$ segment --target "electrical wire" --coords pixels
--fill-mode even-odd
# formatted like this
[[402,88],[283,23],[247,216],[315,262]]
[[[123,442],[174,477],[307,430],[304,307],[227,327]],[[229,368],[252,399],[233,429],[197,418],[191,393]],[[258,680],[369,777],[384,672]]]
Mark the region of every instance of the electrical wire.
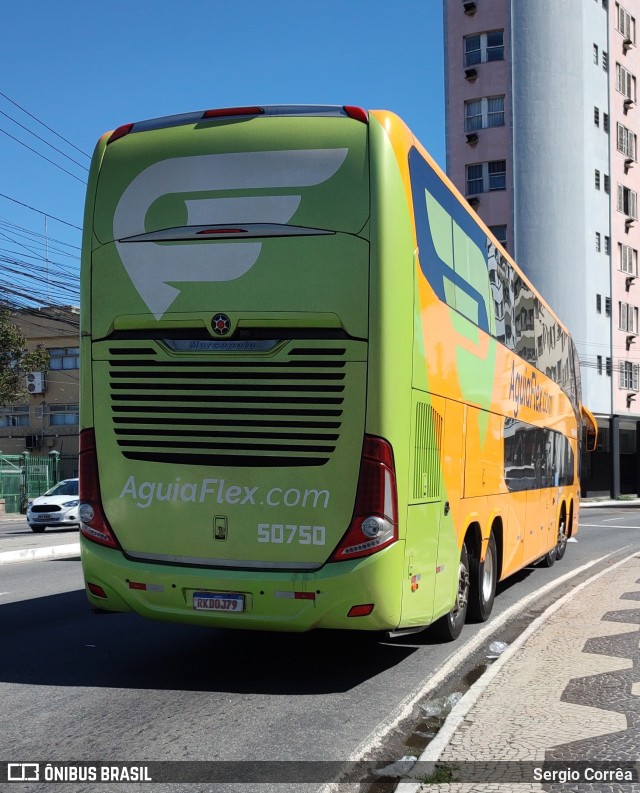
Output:
[[33,153],[40,157],[83,184],[86,184],[86,181],[78,177],[52,160],[26,144],[0,127],[0,132],[7,136]]
[[40,119],[24,108],[12,99],[2,92],[0,90],[0,95],[5,99],[24,113],[33,119],[81,154],[91,160],[91,156],[79,148],[46,124]]

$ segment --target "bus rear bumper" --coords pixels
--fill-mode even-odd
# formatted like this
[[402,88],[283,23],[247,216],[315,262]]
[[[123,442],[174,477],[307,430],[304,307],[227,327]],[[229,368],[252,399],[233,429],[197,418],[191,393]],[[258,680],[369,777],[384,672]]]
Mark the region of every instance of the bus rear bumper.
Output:
[[[276,572],[211,569],[171,566],[130,560],[121,552],[104,547],[81,537],[82,562],[88,599],[94,609],[118,612],[135,612],[150,619],[223,628],[301,632],[319,628],[378,631],[396,629],[400,620],[404,546],[398,541],[377,554],[358,560],[328,564],[314,572]],[[195,593],[241,595],[242,611],[197,610],[194,606]],[[95,595],[98,587],[106,597]]]

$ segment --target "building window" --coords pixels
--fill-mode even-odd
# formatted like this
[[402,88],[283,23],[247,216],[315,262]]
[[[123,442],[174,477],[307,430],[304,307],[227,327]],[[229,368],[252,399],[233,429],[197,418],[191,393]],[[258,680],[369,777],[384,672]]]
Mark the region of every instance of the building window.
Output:
[[636,79],[634,75],[618,63],[616,63],[616,90],[627,98],[633,102],[635,102],[636,92]]
[[30,424],[29,408],[28,404],[23,406],[19,406],[3,408],[0,411],[0,428],[23,427],[28,427]]
[[49,369],[54,370],[79,369],[79,347],[71,348],[50,348],[48,351],[50,356],[49,363]]
[[602,356],[598,355],[597,358],[597,373],[602,376],[602,363],[603,361]]
[[489,191],[504,190],[506,189],[506,160],[500,160],[498,161],[490,161],[488,165]]
[[595,188],[596,190],[600,190],[600,171],[596,169],[595,172]]
[[481,163],[467,166],[466,171],[466,194],[469,195],[480,193],[506,189],[506,160],[492,161],[486,163]]
[[606,235],[604,237],[604,254],[608,256],[609,254],[610,256],[610,237]]
[[627,361],[619,363],[619,372],[620,374],[619,385],[621,389],[629,391],[639,391],[639,372],[640,366]]
[[617,123],[617,150],[619,151],[627,157],[635,161],[636,159],[637,145],[637,135],[628,129],[623,124]]
[[595,235],[595,248],[596,252],[600,252],[601,250],[601,236],[600,232],[596,232]]
[[483,98],[465,102],[465,132],[471,132],[490,127],[504,126],[504,96],[499,96],[495,97]]
[[635,43],[635,19],[620,5],[616,3],[617,17],[617,29],[629,43]]
[[603,131],[606,133],[610,132],[609,131],[609,117],[608,113],[603,113]]
[[53,404],[49,406],[50,420],[50,426],[58,426],[79,425],[79,412],[77,404],[73,404],[55,405]]
[[483,163],[466,166],[466,195],[472,195],[478,193],[484,192],[483,167]]
[[489,226],[489,229],[494,236],[502,246],[506,249],[507,243],[507,225],[495,225],[493,226]]
[[498,30],[464,37],[464,66],[468,67],[487,62],[504,60],[504,48],[503,44],[504,34],[502,30]]
[[605,72],[608,72],[608,54],[605,50],[602,53],[602,67]]
[[609,175],[605,174],[604,177],[604,192],[609,195],[610,189],[610,180]]
[[594,106],[594,124],[599,127],[599,110],[598,108]]
[[599,50],[598,45],[594,43],[593,46],[593,61],[597,66],[599,60],[598,56]]
[[637,250],[629,246],[619,243],[618,244],[618,250],[620,270],[630,275],[635,276],[638,274],[637,263],[638,254]]
[[630,304],[619,302],[619,329],[628,333],[634,334],[638,334],[638,308]]
[[605,367],[606,375],[608,376],[612,376],[612,359],[608,356],[605,360]]
[[612,316],[611,315],[611,298],[606,296],[605,301],[605,315],[608,317]]
[[637,219],[637,193],[619,184],[617,186],[617,210],[632,218]]
[[602,299],[600,294],[596,294],[596,310],[598,314],[601,314],[602,308]]

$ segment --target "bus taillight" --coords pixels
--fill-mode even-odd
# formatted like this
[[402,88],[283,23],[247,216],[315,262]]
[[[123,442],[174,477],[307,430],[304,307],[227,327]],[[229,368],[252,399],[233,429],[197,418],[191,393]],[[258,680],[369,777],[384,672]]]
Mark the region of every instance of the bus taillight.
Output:
[[133,128],[134,124],[133,123],[129,123],[119,127],[113,131],[108,140],[106,145],[108,145],[125,136],[129,134]]
[[214,109],[210,109],[204,112],[202,117],[203,119],[220,118],[235,116],[255,116],[264,114],[264,109],[258,106],[244,106],[242,107],[238,107]]
[[80,501],[79,512],[81,532],[89,540],[111,548],[120,549],[120,546],[104,514],[101,501],[96,451],[95,434],[94,429],[81,430],[79,440],[79,495]]
[[369,124],[369,116],[368,112],[364,109],[356,106],[343,106],[343,109],[347,115],[351,118],[362,122],[362,123]]
[[398,539],[397,492],[394,460],[392,446],[384,439],[366,435],[364,441],[354,512],[349,529],[332,555],[330,561],[341,561],[358,558],[372,554],[393,543]]

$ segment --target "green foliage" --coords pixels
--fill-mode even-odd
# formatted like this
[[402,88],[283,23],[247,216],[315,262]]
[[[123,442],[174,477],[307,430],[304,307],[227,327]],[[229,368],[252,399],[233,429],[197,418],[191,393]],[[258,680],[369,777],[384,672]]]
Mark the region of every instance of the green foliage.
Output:
[[446,767],[442,765],[436,764],[432,773],[423,777],[418,778],[423,785],[436,785],[450,783],[455,781],[454,771],[458,768],[455,764],[448,764]]
[[0,310],[0,406],[5,406],[27,395],[25,377],[29,372],[46,370],[49,360],[49,353],[40,345],[34,350],[29,352],[25,351],[25,339],[19,327],[13,323],[10,312],[6,310]]

